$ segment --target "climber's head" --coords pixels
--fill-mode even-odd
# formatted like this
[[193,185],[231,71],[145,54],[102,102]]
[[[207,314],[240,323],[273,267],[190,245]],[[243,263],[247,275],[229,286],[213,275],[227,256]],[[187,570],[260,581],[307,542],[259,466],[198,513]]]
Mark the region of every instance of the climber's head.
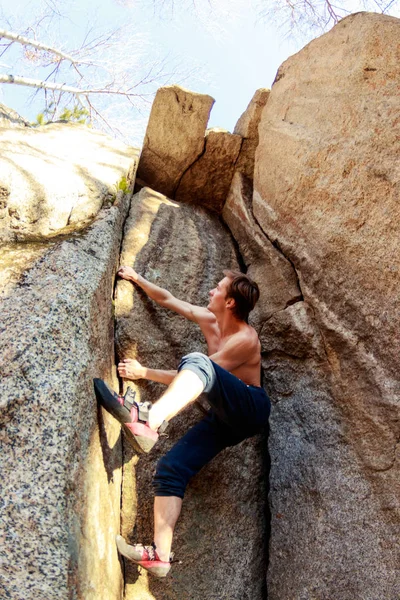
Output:
[[210,302],[207,308],[216,314],[222,312],[227,309],[232,311],[232,314],[239,320],[247,322],[249,313],[254,307],[259,297],[259,289],[257,283],[245,274],[238,271],[227,270],[223,272],[225,276],[214,289],[210,291]]

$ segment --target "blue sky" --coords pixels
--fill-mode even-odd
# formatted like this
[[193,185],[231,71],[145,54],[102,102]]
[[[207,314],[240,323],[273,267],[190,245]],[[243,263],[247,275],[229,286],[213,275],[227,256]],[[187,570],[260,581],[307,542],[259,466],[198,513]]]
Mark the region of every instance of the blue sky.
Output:
[[[183,77],[182,85],[196,91],[209,94],[216,99],[209,125],[232,129],[257,88],[270,87],[280,64],[290,55],[300,49],[301,43],[284,39],[284,33],[259,18],[259,10],[248,0],[216,0],[211,11],[206,0],[198,0],[196,10],[189,1],[182,0],[172,15],[169,4],[162,12],[154,12],[150,1],[104,0],[100,2],[92,0],[64,1],[60,4],[66,17],[60,23],[39,34],[42,42],[61,46],[66,53],[83,37],[89,23],[93,23],[97,31],[117,27],[122,23],[131,23],[132,37],[137,35],[138,45],[145,54],[143,60],[148,60],[153,54],[159,57],[168,56],[168,67],[176,65],[176,79],[180,79],[186,71],[194,71],[188,78]],[[18,86],[2,85],[0,89],[0,101],[16,110],[32,121],[43,108],[43,97],[40,92],[32,103],[26,103],[33,91]],[[4,0],[2,4],[3,17],[1,26],[5,28],[23,26],[37,15],[40,2],[24,0]],[[0,59],[1,71],[18,75],[26,68],[21,61],[15,69],[13,53],[9,52]],[[144,132],[146,113],[145,106],[141,123],[135,135],[139,141]]]
[[186,13],[175,27],[167,22],[159,22],[153,30],[160,44],[167,51],[172,51],[199,66],[199,74],[193,78],[193,82],[190,86],[197,91],[209,94],[216,99],[210,118],[210,126],[220,126],[232,131],[237,120],[246,107],[257,88],[264,87],[271,87],[278,67],[287,57],[297,51],[301,46],[293,41],[284,40],[273,27],[257,19],[257,12],[244,2],[237,2],[236,11],[223,21],[213,26],[198,20],[196,15]]

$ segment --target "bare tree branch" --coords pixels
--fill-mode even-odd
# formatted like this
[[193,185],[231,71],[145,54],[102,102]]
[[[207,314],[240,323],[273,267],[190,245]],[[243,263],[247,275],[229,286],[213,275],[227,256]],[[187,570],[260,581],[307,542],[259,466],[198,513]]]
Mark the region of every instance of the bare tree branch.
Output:
[[79,97],[79,95],[86,96],[94,94],[106,94],[119,95],[127,97],[136,97],[139,95],[128,91],[124,91],[120,89],[114,89],[110,86],[102,89],[82,89],[64,84],[60,83],[55,83],[22,77],[12,75],[0,74],[0,83],[5,83],[37,88],[51,90],[55,90],[69,93]]
[[64,53],[57,49],[32,39],[25,38],[25,37],[3,29],[0,29],[0,38],[4,38],[20,44],[26,46],[30,46],[45,52],[49,52],[57,56],[61,59],[67,60],[71,62],[75,62],[75,58],[70,55]]

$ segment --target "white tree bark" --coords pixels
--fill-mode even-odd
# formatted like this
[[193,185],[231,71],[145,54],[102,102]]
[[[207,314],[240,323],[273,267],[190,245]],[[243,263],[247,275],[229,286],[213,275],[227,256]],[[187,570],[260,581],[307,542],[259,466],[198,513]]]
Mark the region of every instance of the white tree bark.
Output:
[[68,60],[73,63],[77,62],[76,61],[73,56],[66,54],[57,49],[32,39],[25,38],[25,37],[3,29],[0,29],[0,38],[8,39],[13,42],[16,42],[22,45],[29,46],[33,47],[46,52],[49,52],[57,56],[62,60]]
[[123,95],[121,96],[130,97],[137,96],[137,94],[127,91],[112,89],[82,89],[61,83],[53,83],[48,81],[44,81],[17,76],[10,74],[0,74],[0,83],[5,83],[25,86],[44,89],[66,92],[77,96],[80,95],[86,96],[94,94]]

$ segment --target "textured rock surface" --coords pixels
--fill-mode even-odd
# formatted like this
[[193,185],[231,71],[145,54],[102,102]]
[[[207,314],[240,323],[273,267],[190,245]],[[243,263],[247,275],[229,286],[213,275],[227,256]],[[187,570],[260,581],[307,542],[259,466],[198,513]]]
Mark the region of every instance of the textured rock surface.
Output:
[[[112,307],[113,279],[118,258],[124,218],[128,209],[128,197],[119,194],[114,206],[102,210],[89,229],[69,238],[40,246],[31,245],[26,249],[30,269],[19,282],[9,279],[3,291],[0,331],[1,338],[0,367],[1,470],[2,474],[1,510],[1,527],[3,575],[0,596],[17,600],[47,600],[72,598],[90,600],[118,600],[123,593],[123,577],[113,538],[120,527],[120,501],[122,456],[119,427],[109,415],[98,411],[91,380],[96,375],[112,382],[113,344],[113,320]],[[7,248],[11,261],[18,248]]]
[[[363,12],[343,19],[331,32],[314,41],[281,66],[262,117],[255,169],[253,212],[262,230],[288,257],[296,269],[305,303],[303,316],[296,305],[277,315],[265,325],[263,343],[271,344],[264,357],[271,394],[276,403],[271,424],[271,486],[272,526],[269,596],[270,600],[297,600],[314,597],[320,600],[348,600],[352,598],[396,600],[400,595],[399,552],[399,422],[400,316],[398,308],[400,237],[399,167],[400,143],[399,101],[400,67],[399,56],[400,20]],[[311,334],[325,348],[301,358]]]
[[174,198],[179,201],[194,204],[198,204],[217,213],[221,212],[228,193],[242,142],[242,138],[222,129],[214,128],[207,131],[205,139],[205,151],[190,167],[184,174],[176,191]]
[[241,136],[243,140],[239,157],[235,166],[235,170],[241,173],[248,178],[253,179],[255,154],[259,139],[258,132],[258,127],[260,120],[262,111],[267,102],[270,93],[268,89],[261,88],[256,91],[246,110],[241,116],[234,129],[234,133]]
[[194,163],[204,151],[204,137],[210,112],[215,100],[209,96],[192,92],[174,84],[159,89],[154,100],[147,128],[138,170],[138,177],[144,184],[172,198],[183,175],[190,165]]
[[[263,599],[265,566],[264,525],[265,481],[261,456],[262,439],[255,438],[223,452],[195,478],[188,488],[181,517],[177,527],[174,548],[178,560],[167,580],[162,582],[149,578],[130,564],[126,564],[126,600],[175,599],[186,600]],[[178,297],[200,304],[207,303],[208,292],[220,278],[223,268],[236,265],[235,251],[229,236],[216,219],[197,208],[168,201],[165,197],[145,188],[133,198],[130,215],[126,225],[121,263],[131,265],[151,281],[166,287]],[[197,326],[174,314],[157,306],[128,282],[119,280],[116,291],[117,351],[119,357],[137,357],[143,364],[157,368],[175,369],[181,356],[190,351],[205,351],[203,339]],[[128,446],[125,456],[122,532],[132,540],[148,543],[152,540],[152,497],[151,480],[157,460],[201,415],[195,407],[190,407],[172,421],[168,431],[169,438],[161,441],[150,455],[137,458]],[[163,386],[148,382],[135,386],[142,399],[154,400],[162,393]],[[136,464],[136,477],[132,470]]]
[[260,291],[260,300],[251,316],[253,325],[259,330],[263,322],[274,313],[299,300],[301,296],[296,275],[291,265],[278,249],[274,247],[258,225],[253,216],[251,202],[252,185],[250,180],[240,173],[236,171],[222,214],[224,220],[230,229],[239,246],[241,256],[247,267],[247,273],[259,283]]
[[262,111],[267,102],[269,95],[269,90],[259,89],[255,93],[249,105],[236,124],[234,132],[243,137],[240,153],[235,166],[235,171],[227,198],[223,207],[222,216],[239,246],[241,256],[247,268],[247,273],[259,283],[260,291],[260,300],[251,316],[252,323],[259,332],[264,321],[277,311],[301,299],[301,295],[296,276],[291,264],[271,242],[259,226],[254,216],[252,208],[253,180],[255,153],[258,143],[258,127]]
[[63,233],[67,234],[86,226],[91,222],[103,205],[112,204],[116,195],[118,182],[127,175],[136,151],[93,129],[75,124],[56,123],[36,128],[0,127],[0,242],[20,240],[41,240]]

